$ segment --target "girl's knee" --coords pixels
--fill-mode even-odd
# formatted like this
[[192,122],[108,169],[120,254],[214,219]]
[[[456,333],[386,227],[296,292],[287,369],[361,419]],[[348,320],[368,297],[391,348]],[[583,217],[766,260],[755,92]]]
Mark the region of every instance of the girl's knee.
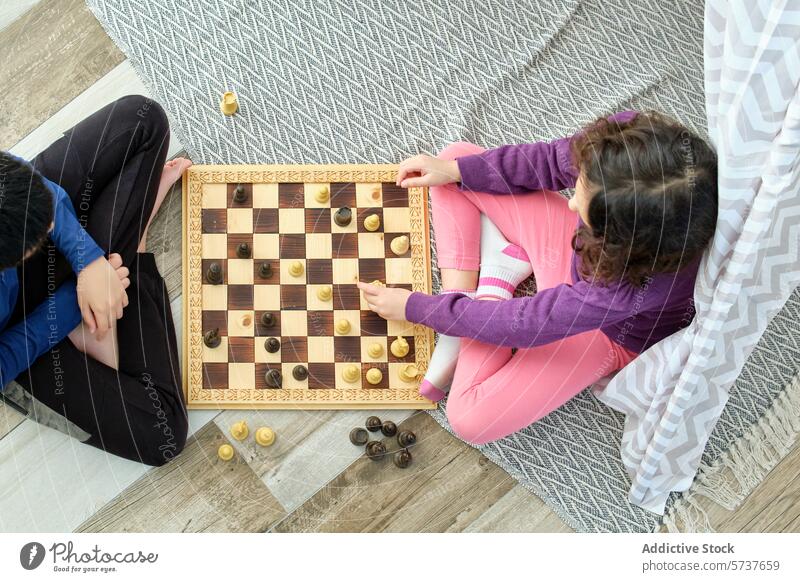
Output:
[[483,445],[490,441],[485,434],[486,424],[476,420],[474,415],[464,414],[466,415],[451,415],[448,409],[448,421],[455,435],[464,441],[476,445]]
[[452,143],[446,146],[438,153],[437,158],[447,160],[452,160],[462,156],[470,155],[483,152],[484,149],[472,143],[460,141]]

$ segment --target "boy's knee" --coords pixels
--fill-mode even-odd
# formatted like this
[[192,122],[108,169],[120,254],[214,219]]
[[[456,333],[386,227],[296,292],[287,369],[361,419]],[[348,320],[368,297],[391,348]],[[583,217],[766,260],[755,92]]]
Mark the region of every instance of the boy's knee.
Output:
[[162,466],[173,460],[184,450],[188,436],[188,422],[185,412],[179,411],[157,419],[154,424],[155,436],[140,449],[143,463],[152,466]]
[[445,160],[453,160],[459,157],[482,152],[483,148],[471,143],[462,141],[452,143],[446,146],[437,154],[437,158]]
[[122,111],[125,118],[133,120],[140,123],[151,131],[159,134],[163,134],[169,131],[169,122],[165,111],[159,103],[148,97],[141,95],[127,95],[117,100],[116,107]]

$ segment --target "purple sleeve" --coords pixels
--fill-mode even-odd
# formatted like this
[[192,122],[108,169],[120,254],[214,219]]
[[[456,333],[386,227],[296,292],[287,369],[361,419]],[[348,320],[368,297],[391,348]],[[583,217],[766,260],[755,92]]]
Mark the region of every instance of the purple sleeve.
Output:
[[417,292],[411,294],[406,306],[406,317],[408,321],[429,326],[438,332],[453,336],[470,338],[494,345],[523,348],[538,346],[624,320],[631,315],[628,292],[620,291],[621,296],[606,288],[594,287],[582,280],[573,285],[564,284],[538,291],[535,295],[503,301],[474,300],[457,293],[433,296]]
[[[553,141],[503,146],[477,154],[456,158],[461,176],[461,189],[499,194],[515,194],[545,189],[555,191],[574,187],[577,179],[578,173],[572,162],[570,148],[574,136],[557,139]],[[624,111],[608,117],[609,122],[625,122],[636,116],[636,111]]]

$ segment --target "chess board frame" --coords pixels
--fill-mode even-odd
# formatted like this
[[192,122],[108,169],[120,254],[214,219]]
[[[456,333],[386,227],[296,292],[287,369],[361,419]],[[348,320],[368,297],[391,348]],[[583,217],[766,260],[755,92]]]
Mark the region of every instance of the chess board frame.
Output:
[[[354,165],[194,165],[184,173],[182,184],[183,211],[182,216],[183,276],[183,384],[187,407],[191,409],[362,409],[386,408],[391,409],[434,409],[437,404],[419,395],[417,387],[394,387],[374,389],[347,387],[322,388],[240,389],[203,387],[202,274],[202,187],[207,184],[253,183],[393,183],[396,179],[398,166],[385,164]],[[408,193],[413,291],[431,293],[431,271],[428,208],[428,193],[426,188],[409,188]],[[427,369],[433,345],[433,331],[425,325],[413,324],[415,363],[422,375]]]

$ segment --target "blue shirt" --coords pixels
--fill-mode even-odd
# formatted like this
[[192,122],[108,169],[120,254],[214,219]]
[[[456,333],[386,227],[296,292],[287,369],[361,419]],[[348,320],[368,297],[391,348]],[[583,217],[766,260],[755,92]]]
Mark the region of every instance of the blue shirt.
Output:
[[[49,294],[46,300],[29,312],[25,319],[10,327],[6,327],[17,300],[19,285],[16,266],[0,271],[0,390],[24,371],[39,357],[65,338],[82,321],[77,299],[76,278],[71,278]],[[58,184],[40,176],[48,189],[52,192],[54,200],[54,225],[49,235],[55,246],[70,263],[76,275],[86,266],[104,254],[103,250],[97,245],[80,224],[68,195]],[[28,311],[34,306],[27,306]]]

